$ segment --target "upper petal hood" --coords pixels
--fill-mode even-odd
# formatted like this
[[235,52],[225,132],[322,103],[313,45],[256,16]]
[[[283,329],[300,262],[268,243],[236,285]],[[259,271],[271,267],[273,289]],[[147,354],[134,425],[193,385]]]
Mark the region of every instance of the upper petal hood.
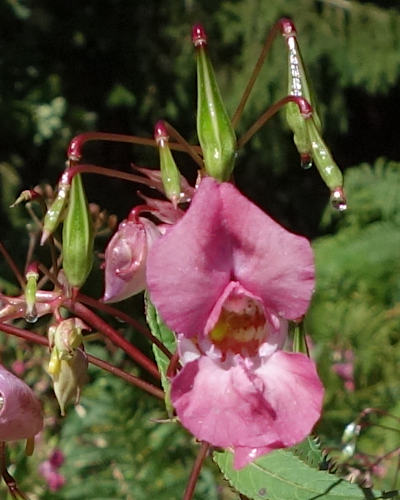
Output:
[[152,246],[147,263],[147,282],[151,298],[163,319],[171,329],[189,336],[195,335],[203,331],[209,315],[216,301],[229,282],[232,265],[232,258],[229,238],[219,218],[222,210],[222,201],[219,194],[219,185],[204,178],[185,216]]
[[201,183],[190,207],[182,219],[154,244],[149,254],[147,270],[147,282],[152,300],[166,323],[175,331],[184,333],[188,337],[203,333],[209,316],[216,302],[230,281],[238,281],[250,292],[262,300],[267,310],[287,319],[297,319],[304,314],[308,306],[314,286],[313,254],[309,243],[305,238],[292,234],[275,222],[246,198],[231,183],[219,183],[211,178],[204,178]]

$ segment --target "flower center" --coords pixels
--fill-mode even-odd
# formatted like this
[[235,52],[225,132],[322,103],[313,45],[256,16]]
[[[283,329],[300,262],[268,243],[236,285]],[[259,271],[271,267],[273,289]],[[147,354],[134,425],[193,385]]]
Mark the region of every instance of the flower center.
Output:
[[260,345],[267,339],[268,329],[263,309],[260,303],[253,298],[240,296],[236,297],[230,296],[225,302],[217,322],[209,333],[211,341],[225,354],[230,351],[236,354],[249,355],[251,356],[256,354]]

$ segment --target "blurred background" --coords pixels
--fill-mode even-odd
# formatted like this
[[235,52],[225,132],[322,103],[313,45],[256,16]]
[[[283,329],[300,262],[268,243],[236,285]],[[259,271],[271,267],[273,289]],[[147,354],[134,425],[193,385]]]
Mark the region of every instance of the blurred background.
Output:
[[[283,114],[273,117],[239,154],[235,174],[238,187],[284,226],[313,240],[317,266],[317,289],[306,324],[312,351],[327,390],[325,412],[318,429],[324,447],[337,450],[345,427],[366,408],[373,407],[400,417],[400,251],[400,119],[400,6],[397,0],[356,1],[342,0],[231,0],[218,3],[210,0],[179,0],[161,1],[98,0],[55,2],[48,0],[1,0],[0,5],[0,215],[1,239],[22,269],[33,223],[24,208],[8,209],[20,191],[45,183],[55,185],[64,167],[68,142],[80,132],[95,130],[151,137],[155,121],[164,117],[190,141],[196,143],[196,64],[189,33],[194,22],[203,22],[209,37],[209,51],[229,113],[233,114],[271,25],[282,16],[290,16],[296,24],[299,44],[317,96],[326,141],[344,173],[349,210],[339,215],[328,205],[329,193],[315,169],[303,171]],[[93,368],[79,408],[60,420],[44,369],[43,351],[0,335],[0,355],[4,364],[13,368],[43,396],[48,427],[33,458],[27,461],[19,445],[11,449],[13,472],[31,499],[147,499],[153,496],[164,500],[180,499],[197,449],[186,433],[172,424],[155,425],[153,420],[167,417],[161,405],[116,379]],[[395,486],[399,470],[400,422],[386,415],[369,419],[374,425],[362,430],[352,465],[373,472],[374,486],[389,489]],[[237,129],[239,136],[274,102],[287,93],[287,57],[284,42],[277,37]],[[150,148],[96,142],[85,146],[85,161],[130,172],[132,164],[158,167],[157,153]],[[86,175],[85,184],[89,200],[123,219],[136,201],[136,185]],[[220,499],[237,498],[218,477],[210,459],[203,471],[195,498]],[[65,461],[59,470],[66,483],[52,492],[50,482],[36,472],[39,464],[49,459],[56,448],[61,450]],[[87,350],[132,372],[132,365],[120,352],[96,342]],[[11,273],[0,260],[0,286],[7,294],[18,291]],[[84,291],[96,297],[102,296],[102,271],[94,270]],[[192,181],[196,171],[186,155],[175,155],[178,163]],[[122,309],[140,316],[142,297],[123,302]],[[126,336],[137,343],[137,332],[124,328]],[[107,239],[98,240],[97,251],[103,252]],[[45,323],[38,322],[34,331],[45,331]]]

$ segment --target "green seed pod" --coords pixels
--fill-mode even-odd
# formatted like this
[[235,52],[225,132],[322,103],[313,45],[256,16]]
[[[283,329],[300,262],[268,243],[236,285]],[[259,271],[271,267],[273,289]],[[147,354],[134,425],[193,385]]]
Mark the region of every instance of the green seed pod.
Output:
[[49,209],[47,211],[44,219],[43,230],[41,241],[41,245],[43,245],[49,235],[53,234],[62,220],[64,216],[66,207],[68,200],[71,186],[68,182],[64,183],[61,181],[59,185],[57,194],[56,198]]
[[[305,98],[313,109],[313,115],[315,123],[319,131],[321,131],[321,122],[316,110],[316,104],[313,91],[305,68],[296,36],[296,30],[291,20],[287,19],[282,19],[281,24],[282,34],[285,38],[288,50],[288,95]],[[286,107],[286,116],[288,124],[294,135],[294,141],[301,157],[303,167],[311,166],[310,160],[311,152],[311,142],[308,135],[304,117],[302,116],[298,107],[295,103],[288,103]]]
[[236,137],[231,122],[224,105],[216,80],[213,69],[206,50],[207,41],[205,32],[202,26],[194,25],[192,33],[192,39],[197,51],[197,72],[198,94],[197,125],[198,138],[203,151],[203,156],[206,172],[211,176],[221,181],[226,181],[230,179],[234,166],[234,162],[236,155]]
[[93,260],[93,242],[94,238],[92,225],[92,221],[80,174],[76,174],[72,180],[69,205],[63,227],[63,269],[68,281],[71,286],[79,288],[83,285],[91,269]]
[[154,130],[154,137],[157,144],[160,158],[160,164],[161,176],[166,197],[176,206],[179,202],[181,194],[181,178],[180,173],[173,158],[171,151],[168,145],[169,137],[164,122],[161,120],[156,123]]
[[343,176],[339,168],[335,162],[327,146],[323,140],[313,118],[311,117],[306,120],[306,125],[312,148],[311,154],[312,158],[315,163],[322,178],[330,190],[332,192],[343,186]]

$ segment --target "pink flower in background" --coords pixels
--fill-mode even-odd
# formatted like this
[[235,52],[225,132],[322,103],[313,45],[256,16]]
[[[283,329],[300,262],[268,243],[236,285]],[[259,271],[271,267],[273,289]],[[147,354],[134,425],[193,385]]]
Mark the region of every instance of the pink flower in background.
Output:
[[33,438],[36,434],[40,432],[43,426],[43,417],[40,403],[30,388],[20,379],[5,369],[4,366],[0,365],[0,441],[12,441],[22,439]]
[[26,369],[25,363],[21,360],[16,360],[12,363],[11,368],[15,375],[16,375],[20,377],[23,375]]
[[234,448],[236,469],[242,467],[257,457],[274,449],[293,445],[307,436],[320,416],[323,394],[323,389],[313,362],[302,354],[288,353],[281,350],[287,335],[287,319],[298,319],[306,312],[314,286],[314,268],[312,251],[307,239],[289,233],[238,192],[231,183],[219,183],[211,178],[204,178],[186,215],[154,243],[147,260],[147,282],[151,298],[166,324],[179,334],[179,347],[183,368],[173,379],[171,397],[178,416],[184,426],[198,438],[217,446]]
[[332,369],[344,382],[344,386],[347,391],[353,392],[355,388],[354,377],[354,352],[350,349],[346,349],[348,350],[336,352],[339,357],[340,361],[341,362],[337,362],[332,365]]
[[60,449],[55,449],[52,453],[49,459],[41,463],[39,467],[39,473],[43,476],[47,483],[50,490],[54,492],[59,490],[64,485],[66,481],[65,476],[59,473],[58,470],[64,462],[64,456]]

